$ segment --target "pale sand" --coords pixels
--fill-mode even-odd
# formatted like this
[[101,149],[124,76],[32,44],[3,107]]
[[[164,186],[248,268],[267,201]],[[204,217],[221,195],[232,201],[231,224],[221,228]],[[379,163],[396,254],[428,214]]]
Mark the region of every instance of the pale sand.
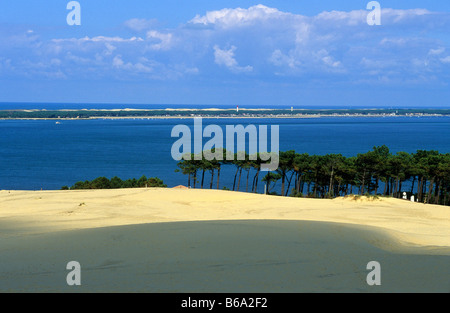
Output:
[[[0,292],[18,291],[97,292],[328,292],[450,292],[450,208],[392,199],[354,201],[347,199],[326,200],[286,198],[224,191],[181,189],[129,189],[125,190],[69,191],[0,191]],[[82,268],[82,287],[69,287],[66,283],[66,264],[70,261],[79,261]],[[379,261],[382,271],[382,285],[370,287],[366,284],[367,264],[371,261]]]

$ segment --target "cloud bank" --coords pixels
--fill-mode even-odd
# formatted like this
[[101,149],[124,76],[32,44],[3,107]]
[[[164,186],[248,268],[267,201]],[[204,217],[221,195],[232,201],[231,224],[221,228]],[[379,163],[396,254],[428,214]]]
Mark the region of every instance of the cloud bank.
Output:
[[[12,31],[5,29],[0,32],[0,73],[2,77],[44,78],[52,80],[86,79],[113,80],[161,81],[186,79],[225,80],[251,79],[269,82],[289,80],[295,82],[322,84],[384,84],[413,85],[417,83],[448,84],[450,76],[450,40],[447,34],[450,27],[450,14],[418,9],[399,10],[382,9],[382,26],[369,26],[366,21],[368,10],[322,12],[314,17],[285,12],[261,4],[247,8],[228,8],[199,14],[176,28],[167,29],[159,27],[157,20],[133,18],[123,22],[120,34],[111,36],[92,34],[78,38],[48,38],[51,34],[31,29]],[[131,36],[124,36],[125,31],[131,32]]]

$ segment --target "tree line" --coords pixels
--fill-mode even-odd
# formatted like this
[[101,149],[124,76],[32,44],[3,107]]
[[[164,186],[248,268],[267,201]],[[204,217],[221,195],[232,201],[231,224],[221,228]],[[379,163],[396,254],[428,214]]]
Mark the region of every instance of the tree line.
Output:
[[98,189],[110,189],[133,188],[156,187],[165,188],[167,187],[162,180],[156,177],[148,178],[144,175],[139,179],[132,178],[132,179],[123,180],[116,176],[111,179],[104,177],[99,177],[91,181],[80,181],[74,184],[72,187],[64,186],[60,189],[65,190]]
[[295,115],[299,114],[306,115],[334,115],[341,116],[357,114],[358,115],[398,115],[402,116],[415,115],[436,115],[450,116],[450,109],[391,109],[387,108],[374,110],[368,109],[266,109],[261,109],[257,112],[242,108],[238,111],[228,109],[210,111],[204,110],[189,109],[185,110],[166,110],[162,109],[148,110],[54,110],[0,110],[0,118],[17,119],[25,118],[36,119],[86,119],[91,118],[114,117],[118,118],[123,117],[156,117],[160,116],[173,117],[178,117],[182,116],[187,117],[194,115],[208,117],[214,117],[221,116],[225,117],[238,116],[276,116]]
[[[222,148],[223,156],[222,161],[216,159],[208,160],[203,156],[205,152],[215,153],[214,149],[210,151],[206,151],[196,159],[194,153],[178,162],[176,171],[186,175],[188,179],[187,183],[189,187],[200,188],[219,189],[221,172],[223,166],[234,168],[234,178],[232,186],[224,187],[224,189],[257,193],[259,180],[266,184],[265,193],[286,196],[320,198],[334,198],[352,194],[386,196],[401,198],[406,194],[408,199],[414,196],[415,201],[434,204],[450,205],[450,153],[443,154],[433,150],[419,150],[415,153],[399,152],[393,154],[386,145],[375,147],[371,151],[350,157],[346,157],[340,154],[312,155],[305,153],[297,153],[292,150],[279,153],[279,168],[275,171],[262,174],[260,169],[263,162],[259,154],[250,156],[246,153],[239,152],[246,157],[238,158],[236,153],[233,161],[226,160],[226,151]],[[276,182],[281,182],[281,186],[275,191]]]

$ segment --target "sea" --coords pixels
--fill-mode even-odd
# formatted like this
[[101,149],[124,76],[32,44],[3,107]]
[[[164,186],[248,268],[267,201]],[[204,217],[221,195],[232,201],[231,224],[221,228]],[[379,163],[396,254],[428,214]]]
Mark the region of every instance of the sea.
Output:
[[[170,187],[187,184],[187,176],[177,172],[177,162],[172,158],[171,149],[177,139],[171,136],[173,128],[178,125],[186,125],[193,131],[194,119],[93,119],[89,120],[28,120],[0,120],[0,190],[57,190],[64,186],[70,186],[79,181],[91,180],[102,176],[110,178],[117,176],[123,179],[146,177],[159,177]],[[345,156],[355,156],[359,153],[364,153],[376,146],[387,145],[393,153],[401,151],[412,153],[418,150],[436,150],[442,153],[450,153],[450,117],[391,117],[332,117],[289,119],[254,118],[248,119],[203,119],[203,126],[218,125],[225,131],[227,125],[267,125],[270,131],[272,126],[279,126],[279,143],[281,151],[294,150],[299,153],[305,153],[323,155],[330,153],[339,153]],[[2,103],[0,109],[111,109],[126,108],[149,109],[178,108],[205,108],[205,106],[157,105],[146,106],[128,105],[21,104]],[[236,169],[232,166],[226,166],[222,169],[220,188],[232,188]],[[246,191],[246,174],[242,173],[240,191]],[[208,173],[205,177],[205,188],[209,188],[210,177]],[[250,184],[254,174],[250,172]],[[204,138],[203,145],[210,139]],[[259,183],[260,191],[264,184]]]

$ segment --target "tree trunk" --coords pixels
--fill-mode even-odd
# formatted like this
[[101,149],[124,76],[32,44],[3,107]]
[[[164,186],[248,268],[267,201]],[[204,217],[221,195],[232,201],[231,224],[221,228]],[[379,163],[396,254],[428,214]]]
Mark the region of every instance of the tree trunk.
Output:
[[251,192],[254,193],[255,185],[256,174],[255,174],[252,181],[252,187]]
[[298,188],[297,190],[298,180],[298,172],[295,172],[295,173],[294,188],[297,193]]
[[399,198],[400,189],[399,191],[400,180],[399,177],[396,177],[395,182],[395,197],[398,198]]
[[397,187],[397,180],[393,178],[391,184],[392,182],[392,196],[395,197],[396,197]]
[[365,182],[366,170],[364,170],[362,183],[361,192],[360,192],[362,196],[364,194],[365,186]]
[[292,179],[295,173],[294,171],[291,175],[290,179],[288,180],[288,184],[285,196],[288,196],[289,191]]
[[250,169],[247,169],[247,173],[246,184],[246,192],[248,192],[248,188],[249,178]]
[[300,191],[301,179],[301,175],[298,171],[296,179],[296,192],[299,193]]
[[235,188],[237,176],[239,169],[239,167],[237,167],[236,172],[234,178],[233,187],[233,191],[235,191]]
[[213,169],[212,168],[211,175],[210,189],[212,189],[214,177],[214,174],[215,170]]
[[258,182],[259,180],[260,168],[258,168],[256,176],[255,187],[255,193],[257,193]]
[[242,168],[240,168],[238,182],[237,191],[241,190],[240,189],[241,173],[242,175]]
[[434,203],[438,205],[439,205],[440,195],[441,190],[441,186],[442,182],[440,180],[439,183],[436,183],[436,190],[435,199]]
[[395,187],[394,196],[397,198],[399,198],[399,177],[396,177],[394,181],[394,189]]
[[426,191],[428,181],[425,177],[423,187],[422,186],[422,191],[423,197],[426,197],[427,189]]
[[427,200],[428,203],[431,203],[431,197],[434,184],[434,177],[433,177],[430,182],[428,193]]
[[332,195],[332,186],[334,171],[334,167],[332,167],[331,176],[330,174],[329,188],[328,192],[331,197]]
[[221,167],[219,166],[217,170],[218,170],[217,183],[217,189],[218,191],[220,187],[219,183],[220,179],[220,175]]
[[418,186],[417,192],[418,196],[418,201],[421,202],[422,202],[422,198],[423,184],[424,177],[422,176],[420,179]]
[[257,192],[257,179],[259,174],[260,168],[258,168],[257,171],[254,176],[252,186],[252,192],[255,193]]
[[412,183],[411,192],[409,193],[414,194],[414,187],[416,179],[416,175],[415,177],[414,175]]
[[203,169],[202,173],[201,188],[202,189],[203,189],[204,183],[205,170]]

